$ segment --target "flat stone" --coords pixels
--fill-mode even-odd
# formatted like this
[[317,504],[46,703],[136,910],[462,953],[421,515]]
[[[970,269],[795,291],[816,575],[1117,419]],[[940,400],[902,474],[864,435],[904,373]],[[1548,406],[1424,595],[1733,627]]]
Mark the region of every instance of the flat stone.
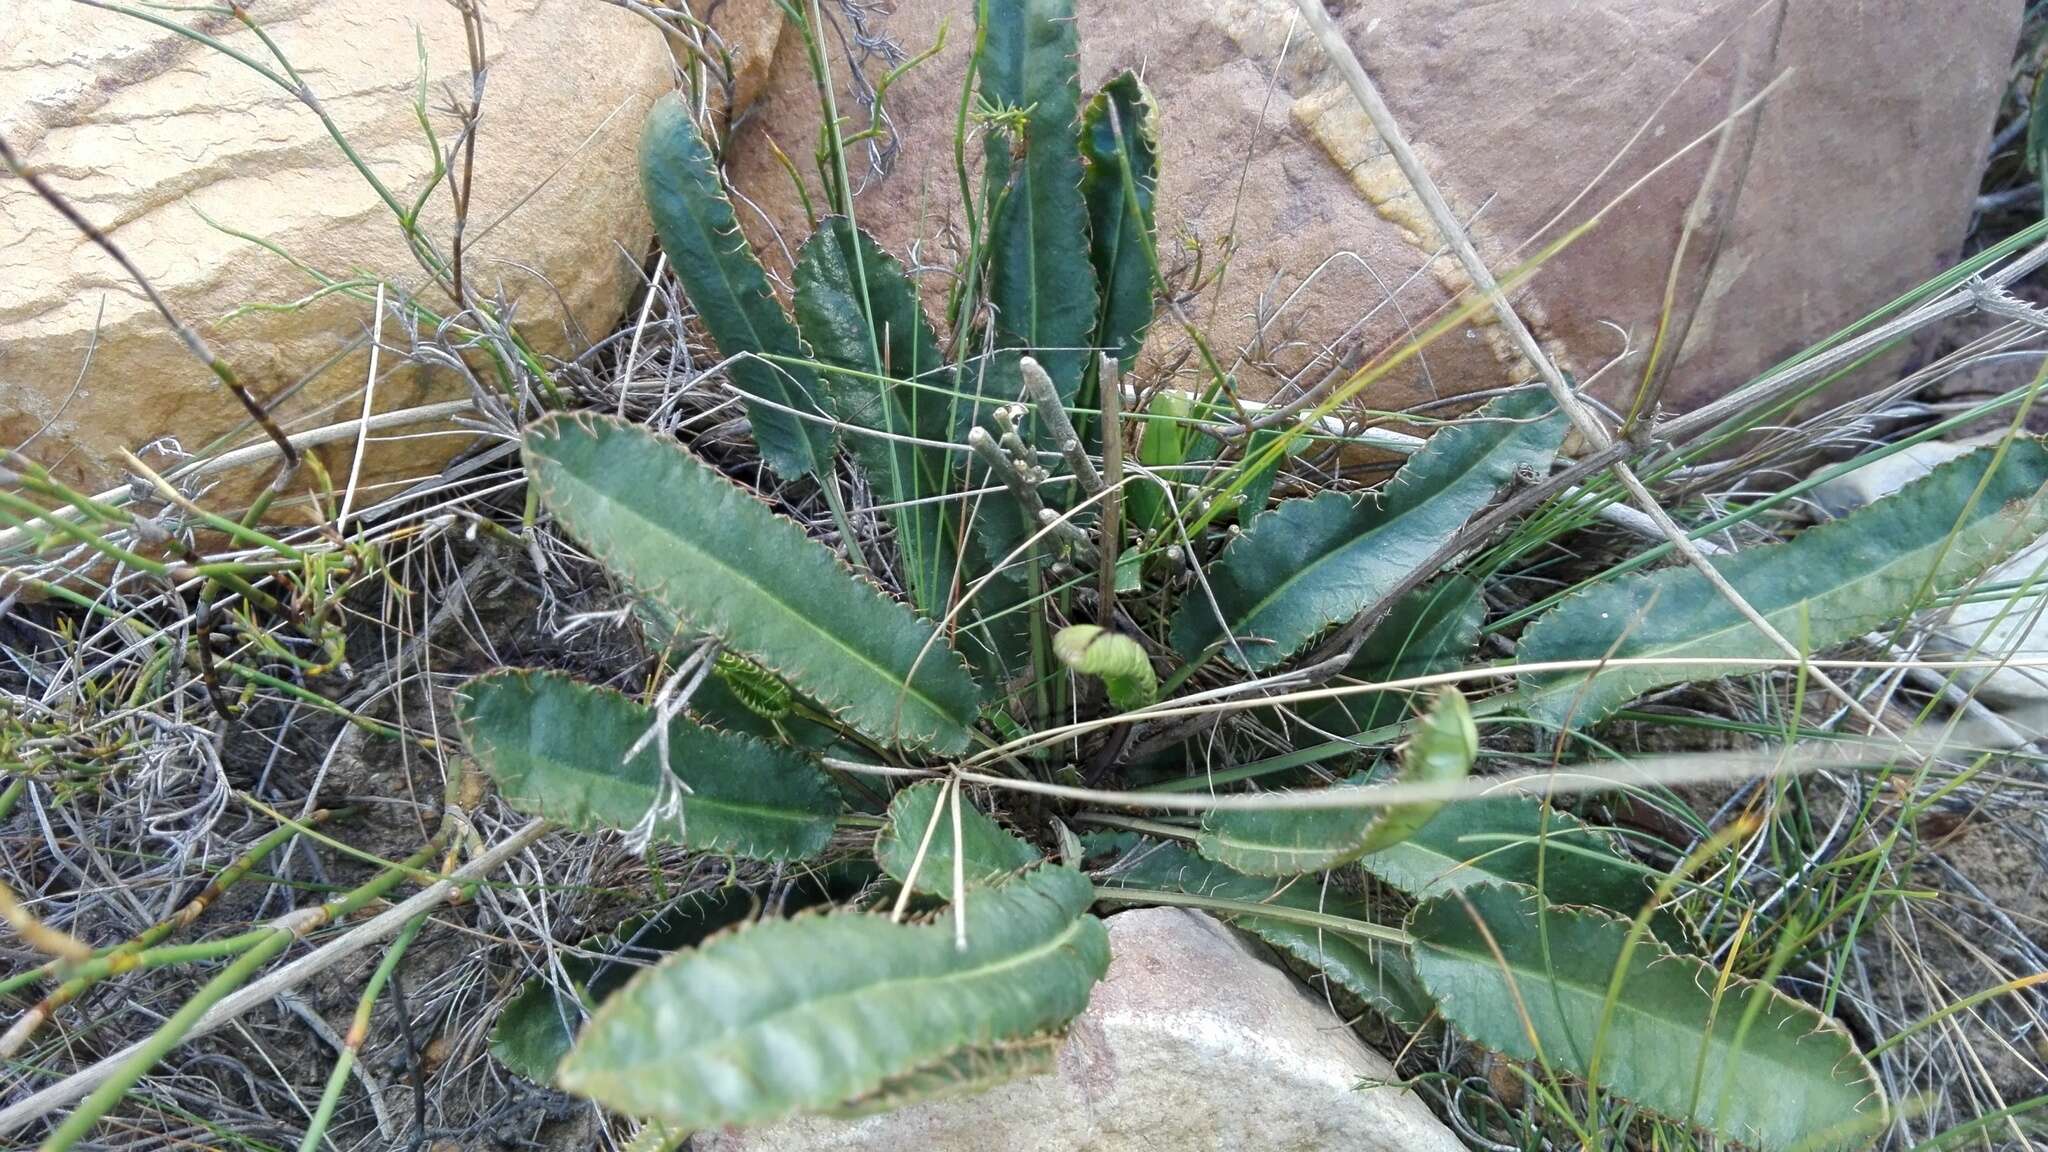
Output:
[[746,1132],[699,1133],[691,1146],[697,1152],[816,1152],[885,1149],[897,1152],[1152,1152],[1165,1149],[1227,1152],[1460,1152],[1463,1146],[1395,1076],[1388,1060],[1364,1046],[1339,1018],[1241,936],[1203,912],[1164,908],[1127,911],[1107,919],[1113,962],[1059,1055],[1056,1073],[1004,1084],[979,1095],[929,1102],[852,1122],[805,1118]]

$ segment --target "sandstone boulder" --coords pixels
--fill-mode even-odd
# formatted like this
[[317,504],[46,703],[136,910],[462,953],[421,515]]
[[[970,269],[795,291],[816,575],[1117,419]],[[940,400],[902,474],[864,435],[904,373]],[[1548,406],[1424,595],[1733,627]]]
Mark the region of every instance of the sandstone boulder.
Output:
[[1458,1152],[1463,1146],[1395,1076],[1387,1060],[1363,1046],[1339,1018],[1228,928],[1202,912],[1148,908],[1108,918],[1112,963],[1058,1058],[1058,1073],[1006,1084],[979,1095],[930,1102],[853,1122],[805,1119],[747,1132],[698,1133],[691,1146],[697,1152],[825,1152],[883,1148],[900,1152],[1137,1152],[1155,1149],[1202,1149],[1211,1152]]
[[[1605,0],[1583,4],[1474,4],[1466,0],[1329,0],[1347,35],[1490,263],[1501,272],[1531,257],[1646,176],[1643,186],[1543,269],[1517,300],[1522,313],[1582,380],[1628,350],[1599,380],[1601,394],[1626,397],[1643,374],[1685,217],[1704,183],[1706,212],[1677,278],[1677,316],[1690,319],[1665,407],[1681,408],[1718,394],[1940,269],[1960,245],[2021,14],[2019,3],[1926,4],[1915,0],[1805,0],[1780,6],[1751,0]],[[1382,348],[1431,317],[1465,283],[1401,175],[1287,0],[1079,0],[1082,85],[1091,89],[1120,69],[1137,69],[1161,101],[1161,258],[1185,277],[1200,247],[1204,274],[1228,269],[1191,310],[1255,394],[1271,393],[1338,344]],[[952,132],[975,6],[967,0],[900,0],[869,29],[913,52],[929,47],[949,19],[945,51],[889,90],[899,146],[887,178],[868,180],[860,220],[900,254],[916,242],[926,265],[947,265],[966,235],[954,188]],[[763,212],[751,228],[801,235],[803,212],[766,138],[794,153],[815,136],[816,103],[793,36],[732,160],[736,184]],[[1504,383],[1522,372],[1501,333],[1483,321],[1449,334],[1365,404],[1382,408]],[[1737,120],[1717,163],[1715,125],[1769,84],[1761,114]],[[1161,330],[1147,349],[1154,367],[1178,362],[1178,336]],[[1650,174],[1703,134],[1708,142]]]
[[[355,418],[361,409],[373,308],[365,300],[329,294],[285,311],[259,310],[312,297],[318,285],[288,260],[226,230],[260,238],[335,279],[383,279],[442,311],[449,306],[412,259],[393,213],[305,107],[280,87],[214,49],[132,17],[59,0],[18,0],[0,7],[0,130],[26,162],[114,237],[179,311],[296,432]],[[643,110],[674,82],[671,49],[660,32],[628,11],[587,0],[496,0],[484,6],[487,67],[466,254],[467,277],[510,302],[515,320],[541,353],[567,355],[606,335],[635,286],[651,234],[633,166]],[[172,436],[177,447],[150,460],[161,468],[185,454],[257,440],[237,403],[183,348],[120,269],[16,179],[0,176],[0,444],[22,445],[66,481],[97,491],[121,480],[118,452]],[[469,93],[463,21],[450,3],[403,0],[271,0],[251,8],[361,157],[401,205],[425,190],[435,157],[413,109],[423,69],[428,112],[444,148],[457,135],[447,92]],[[396,429],[372,450],[357,507],[435,469],[470,438],[444,421]],[[418,369],[387,353],[374,399],[379,412],[468,395],[454,372]],[[731,34],[744,82],[755,83],[779,25],[756,22]],[[167,13],[259,59],[270,59],[257,38],[224,14]],[[445,185],[428,197],[421,227],[445,251],[453,214]],[[352,439],[319,449],[337,485],[347,478]],[[213,499],[225,505],[268,476],[227,476]],[[408,336],[396,322],[385,328],[386,347],[404,350]],[[755,18],[770,0],[726,6]]]

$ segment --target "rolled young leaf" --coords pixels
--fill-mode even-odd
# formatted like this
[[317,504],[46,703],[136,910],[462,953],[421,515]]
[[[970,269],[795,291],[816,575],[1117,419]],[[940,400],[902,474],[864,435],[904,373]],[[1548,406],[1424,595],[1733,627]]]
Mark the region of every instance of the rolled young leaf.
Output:
[[[1202,855],[1239,871],[1258,876],[1286,876],[1330,869],[1396,844],[1426,824],[1443,805],[1443,801],[1418,801],[1382,807],[1316,808],[1278,808],[1262,810],[1214,810],[1205,816],[1195,845]],[[1455,689],[1446,689],[1404,749],[1399,780],[1404,783],[1446,782],[1464,778],[1477,755],[1477,738],[1467,704]],[[1366,782],[1360,776],[1339,787],[1356,787]]]
[[659,742],[651,740],[631,758],[626,753],[657,721],[656,713],[615,691],[583,684],[559,673],[507,671],[471,680],[458,701],[457,718],[470,752],[514,807],[584,831],[633,829],[666,800],[678,805],[675,815],[653,821],[652,837],[705,851],[768,860],[806,859],[822,851],[834,831],[841,801],[818,765],[796,752],[746,736],[706,728],[680,715],[667,728],[668,768],[685,791],[679,796],[665,796]]
[[1082,624],[1068,626],[1055,635],[1053,645],[1055,653],[1066,666],[1077,673],[1102,679],[1111,703],[1118,709],[1126,711],[1147,707],[1158,699],[1158,681],[1149,658],[1138,641],[1099,626]]
[[967,1049],[1003,1044],[1057,1030],[1082,1011],[1108,964],[1107,933],[1087,911],[1094,894],[1088,879],[1073,870],[1049,865],[967,902],[965,949],[958,948],[950,913],[926,925],[897,924],[880,915],[831,915],[755,924],[674,956],[640,976],[601,1006],[558,1071],[561,1086],[617,1111],[690,1129],[766,1123],[798,1112],[844,1108]]
[[824,546],[675,443],[638,426],[601,416],[557,414],[528,426],[525,458],[541,501],[597,559],[683,625],[704,632],[777,675],[869,738],[949,755],[965,750],[981,693],[961,661],[927,622],[845,568]]
[[[1442,687],[1433,707],[1420,720],[1402,753],[1403,766],[1400,779],[1404,783],[1442,783],[1461,780],[1468,774],[1478,754],[1478,737],[1466,698],[1453,686]],[[1444,801],[1418,801],[1384,808],[1365,834],[1363,853],[1377,852],[1403,842],[1429,823],[1444,805]]]

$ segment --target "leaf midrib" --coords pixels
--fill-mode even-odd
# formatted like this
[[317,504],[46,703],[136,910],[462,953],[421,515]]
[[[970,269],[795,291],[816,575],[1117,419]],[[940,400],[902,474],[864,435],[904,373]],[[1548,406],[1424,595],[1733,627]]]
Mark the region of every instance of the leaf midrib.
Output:
[[[771,807],[757,801],[733,801],[708,793],[694,791],[684,794],[683,802],[686,807],[707,807],[737,814],[755,815],[796,825],[833,822],[837,814],[797,808],[793,806]],[[559,773],[602,782],[636,791],[640,790],[630,782],[605,774],[588,770],[568,761],[535,758],[532,763],[551,766]],[[546,799],[541,795],[534,795],[530,798],[540,803]],[[648,787],[650,797],[657,793],[657,788]]]
[[[579,487],[612,505],[634,521],[673,541],[675,547],[758,592],[764,600],[808,630],[820,636],[859,665],[866,668],[891,691],[900,693],[902,698],[916,701],[926,713],[966,730],[970,725],[947,711],[934,700],[913,686],[914,682],[908,676],[899,681],[892,670],[880,664],[835,633],[815,623],[797,608],[740,569],[695,546],[680,534],[668,531],[627,502],[617,498],[608,490],[578,479],[559,459],[553,459],[558,478]],[[937,735],[919,737],[936,743]],[[918,623],[914,616],[909,618],[914,625]]]
[[[1660,1014],[1643,1008],[1638,998],[1623,997],[1614,998],[1613,1009],[1655,1025],[1674,1027],[1689,1036],[1703,1037],[1724,1069],[1734,1067],[1734,1056],[1750,1057],[1758,1051],[1746,1043],[1757,1036],[1775,1037],[1778,1031],[1769,1028],[1744,1030],[1745,1047],[1731,1052],[1732,1039],[1724,1042],[1716,1031],[1699,1029],[1697,1019]],[[1507,963],[1510,971],[1529,974],[1542,985],[1558,987],[1584,1001],[1592,1001],[1604,1010],[1608,1004],[1608,975],[1597,982],[1585,981],[1553,967],[1548,975],[1529,964]],[[1453,958],[1492,979],[1500,976],[1501,962],[1491,950],[1460,948],[1440,943],[1418,942],[1417,951],[1433,951]],[[1813,1072],[1815,1061],[1807,1058],[1777,1057],[1772,1044],[1764,1044],[1765,1059],[1772,1067],[1803,1075]],[[1656,961],[1688,963],[1700,970],[1707,970],[1697,961],[1645,940],[1643,946],[1653,950]],[[1740,991],[1744,996],[1760,993],[1783,1007],[1791,1006],[1776,991],[1742,979]],[[1795,1044],[1806,1036],[1828,1034],[1835,1047],[1851,1050],[1839,1035],[1811,1030],[1794,1039]],[[1830,1072],[1824,1076],[1829,1083],[1840,1084]]]
[[[1940,540],[1930,541],[1875,568],[1865,570],[1856,578],[1838,583],[1789,603],[1759,610],[1767,620],[1778,614],[1796,609],[1801,604],[1817,603],[1843,595],[1859,587],[1877,584],[1899,568],[1908,565],[1943,547],[1949,537]],[[1735,635],[1754,631],[1754,626],[1746,619],[1738,618],[1725,626],[1687,638],[1649,647],[1629,648],[1625,645],[1617,654],[1632,659],[1650,659],[1673,655]],[[1584,683],[1584,677],[1567,675],[1541,684],[1534,697],[1543,700],[1567,689],[1576,693]],[[2013,515],[2010,506],[1999,506],[1989,510],[1985,516],[1968,521],[1958,532],[1975,532],[1992,520]],[[1612,683],[1620,684],[1628,675],[1629,669],[1618,669]],[[1607,678],[1608,674],[1595,672],[1596,678]],[[1724,655],[1728,659],[1740,659],[1732,655]],[[1791,547],[1789,543],[1773,547]],[[1762,642],[1761,633],[1755,635]]]
[[[1320,571],[1341,554],[1380,535],[1418,513],[1429,510],[1447,492],[1491,460],[1496,451],[1505,451],[1508,445],[1519,442],[1512,436],[1494,449],[1480,452],[1443,482],[1429,498],[1418,500],[1364,531],[1349,537],[1319,555],[1310,563],[1299,568],[1246,611],[1237,617],[1231,626],[1234,630],[1246,628],[1294,585]],[[1399,483],[1398,474],[1388,483]]]

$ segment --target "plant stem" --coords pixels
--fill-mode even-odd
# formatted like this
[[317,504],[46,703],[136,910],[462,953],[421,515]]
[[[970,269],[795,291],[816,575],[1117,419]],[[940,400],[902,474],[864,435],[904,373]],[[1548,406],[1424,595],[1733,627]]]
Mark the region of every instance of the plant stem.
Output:
[[310,1152],[317,1147],[329,1126],[343,1086],[367,1037],[375,1003],[408,948],[428,918],[422,912],[406,924],[371,976],[360,998],[348,1033],[319,1103],[299,1146],[299,1152]]
[[118,1066],[40,1146],[39,1152],[65,1152],[90,1131],[217,1003],[246,984],[266,963],[314,929],[337,922],[374,901],[404,880],[410,869],[432,858],[440,849],[442,838],[438,835],[407,861],[406,869],[390,868],[355,890],[319,906],[286,914],[268,927],[250,933],[245,952],[207,984],[146,1039],[121,1054]]

